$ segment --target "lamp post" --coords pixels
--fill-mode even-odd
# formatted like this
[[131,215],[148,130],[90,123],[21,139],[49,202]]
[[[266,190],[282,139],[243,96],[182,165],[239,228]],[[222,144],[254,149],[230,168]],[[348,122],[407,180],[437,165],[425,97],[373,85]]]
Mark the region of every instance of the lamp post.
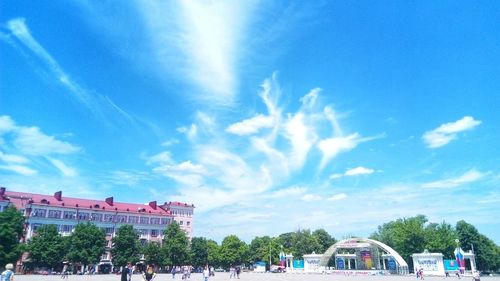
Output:
[[271,272],[272,257],[271,250],[271,242],[272,242],[270,239],[269,246],[269,271]]

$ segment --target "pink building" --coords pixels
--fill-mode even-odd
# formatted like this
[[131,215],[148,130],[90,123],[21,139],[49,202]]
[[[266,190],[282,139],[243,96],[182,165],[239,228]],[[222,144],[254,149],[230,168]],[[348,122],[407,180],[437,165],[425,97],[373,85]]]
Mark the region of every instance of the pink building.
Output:
[[150,241],[161,241],[163,237],[163,231],[174,219],[186,233],[188,237],[192,238],[192,229],[194,205],[180,202],[166,202],[162,205],[157,204],[157,201],[152,201],[146,204],[115,202],[112,196],[102,200],[63,197],[61,190],[51,195],[38,194],[23,192],[9,191],[4,187],[0,187],[0,212],[10,205],[13,205],[24,214],[26,219],[24,240],[30,239],[39,227],[46,224],[53,224],[57,226],[61,235],[69,235],[78,223],[88,221],[103,229],[107,235],[108,245],[106,252],[101,259],[101,263],[105,263],[111,260],[110,252],[111,240],[121,225],[130,224],[137,230],[143,243]]

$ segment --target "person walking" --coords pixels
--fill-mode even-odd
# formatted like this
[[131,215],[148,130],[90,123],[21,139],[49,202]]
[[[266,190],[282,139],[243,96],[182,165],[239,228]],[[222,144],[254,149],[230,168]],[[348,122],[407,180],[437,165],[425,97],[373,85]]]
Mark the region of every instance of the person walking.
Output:
[[156,276],[156,272],[155,274],[153,267],[150,265],[149,264],[145,272],[143,272],[143,280],[145,281],[149,281],[153,280]]
[[5,270],[2,272],[1,277],[1,281],[13,281],[14,279],[14,275],[15,275],[13,271],[12,271],[14,267],[12,263],[9,263],[5,265]]
[[132,276],[134,271],[134,267],[129,261],[127,268],[128,266],[128,277],[127,281],[131,281]]
[[203,273],[204,281],[208,281],[209,280],[210,272],[209,268],[210,267],[206,266],[203,271]]
[[68,277],[68,262],[63,262],[64,266],[63,264],[63,268],[61,274],[61,279],[67,279]]
[[123,266],[121,272],[121,277],[120,281],[130,281],[128,280],[129,276],[129,267],[127,266]]
[[241,267],[239,266],[238,266],[235,268],[237,279],[240,279],[239,274],[240,276],[241,271]]

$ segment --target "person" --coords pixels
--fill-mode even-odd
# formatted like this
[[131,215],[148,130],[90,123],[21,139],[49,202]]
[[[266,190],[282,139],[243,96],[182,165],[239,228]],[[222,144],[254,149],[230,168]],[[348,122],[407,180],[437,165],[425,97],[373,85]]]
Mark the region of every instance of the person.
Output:
[[460,272],[461,271],[456,271],[456,275],[458,279],[461,279]]
[[203,271],[203,273],[204,281],[208,281],[210,274],[209,268],[210,267],[206,266]]
[[123,266],[121,272],[121,281],[128,281],[129,273],[129,267],[127,266]]
[[156,273],[155,273],[152,265],[148,265],[146,271],[143,272],[143,280],[145,281],[149,281],[153,280],[156,276]]
[[132,266],[132,265],[129,261],[127,268],[128,266],[128,277],[127,281],[131,281],[132,276],[134,271],[134,266]]
[[235,268],[237,279],[241,278],[239,276],[241,271],[241,267],[239,266],[238,266]]
[[172,279],[175,279],[175,277],[177,270],[176,266],[173,266],[172,271],[171,269]]
[[473,277],[473,281],[480,281],[480,275],[478,271],[474,271],[472,277]]
[[235,269],[231,264],[230,269],[230,279],[234,277],[235,278],[236,278],[235,273]]
[[12,271],[14,267],[12,263],[9,263],[5,265],[5,270],[2,272],[1,277],[1,281],[13,281],[14,279],[14,272]]
[[424,277],[423,268],[420,268],[419,272],[420,280],[424,280]]
[[68,277],[68,262],[63,262],[64,266],[63,264],[63,268],[61,274],[61,279],[67,279]]

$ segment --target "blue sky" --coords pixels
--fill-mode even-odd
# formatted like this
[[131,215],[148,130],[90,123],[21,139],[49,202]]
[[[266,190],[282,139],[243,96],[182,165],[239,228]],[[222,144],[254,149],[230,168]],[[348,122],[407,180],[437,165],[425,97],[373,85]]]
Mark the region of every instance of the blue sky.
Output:
[[273,235],[305,228],[324,228],[338,239],[348,235],[368,236],[378,225],[398,218],[424,214],[433,222],[467,220],[499,244],[500,240],[500,154],[499,150],[500,62],[499,5],[497,1],[397,1],[391,2],[359,1],[1,1],[0,14],[0,184],[11,190],[51,193],[62,189],[63,195],[101,199],[111,195],[123,202],[180,201],[196,204],[194,234],[219,240],[232,233],[249,242],[254,236]]

